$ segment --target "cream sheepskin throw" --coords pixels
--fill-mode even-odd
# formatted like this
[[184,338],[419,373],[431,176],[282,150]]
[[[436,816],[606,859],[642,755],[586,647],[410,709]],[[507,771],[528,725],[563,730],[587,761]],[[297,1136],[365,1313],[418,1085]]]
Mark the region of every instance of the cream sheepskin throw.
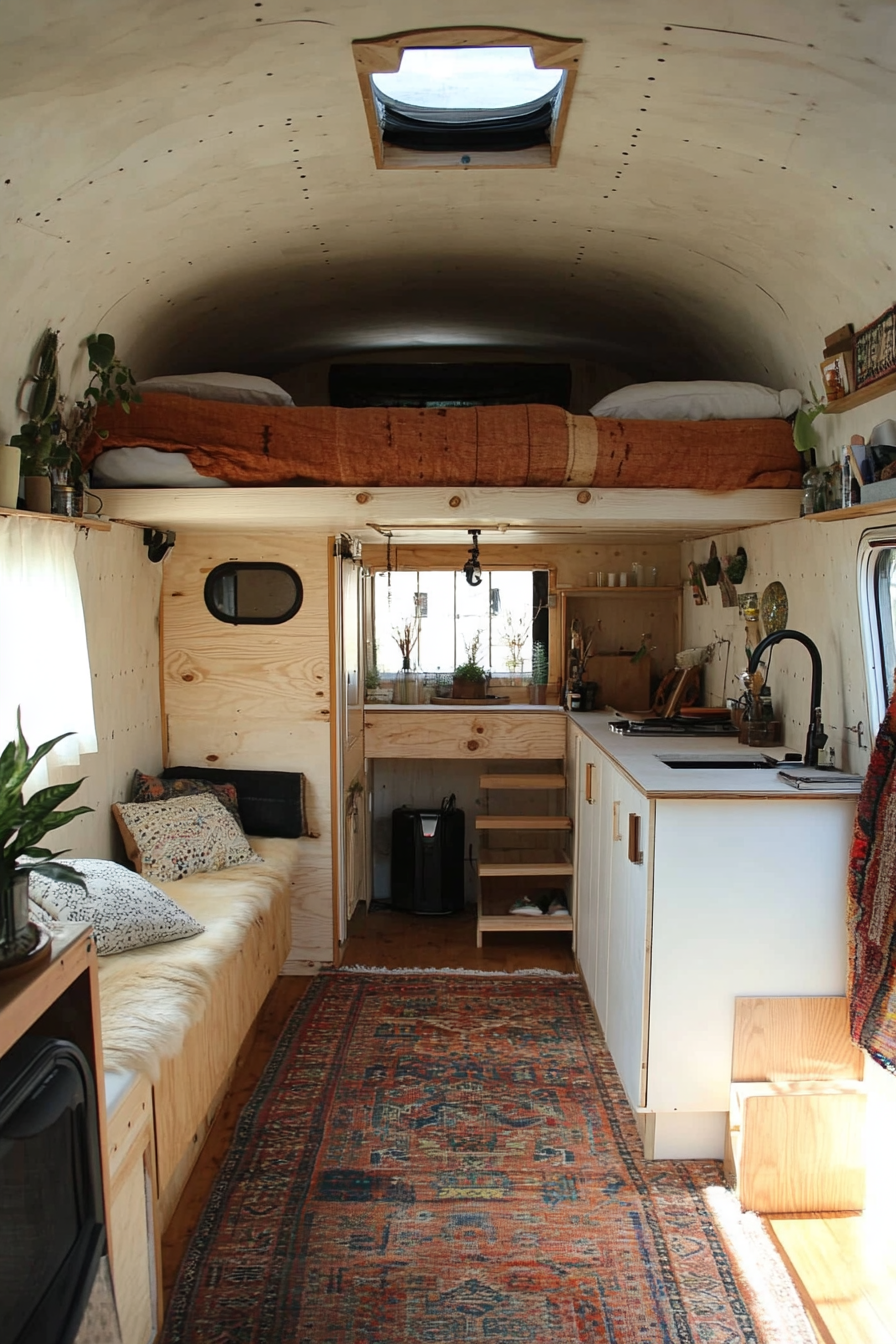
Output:
[[217,872],[197,874],[157,885],[206,927],[203,935],[123,952],[98,960],[104,1062],[107,1069],[137,1070],[158,1081],[160,1060],[178,1055],[189,1027],[201,1020],[212,999],[215,980],[222,966],[241,945],[253,924],[270,910],[279,893],[288,893],[297,868],[300,840],[256,837],[251,839],[252,848],[264,859],[264,864],[231,867]]

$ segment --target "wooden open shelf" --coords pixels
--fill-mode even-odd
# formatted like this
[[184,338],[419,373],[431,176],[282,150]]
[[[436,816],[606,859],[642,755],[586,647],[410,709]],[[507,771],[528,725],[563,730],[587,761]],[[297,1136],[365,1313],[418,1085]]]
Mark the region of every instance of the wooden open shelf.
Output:
[[885,395],[896,390],[896,371],[858,390],[827,404],[824,408],[824,413],[837,415]]
[[806,521],[827,522],[891,514],[896,512],[896,499],[889,499],[857,504],[845,509],[830,510],[818,513],[809,514],[804,516]]
[[5,507],[0,507],[0,516],[36,519],[57,523],[63,523],[106,532],[111,531],[111,521],[91,516],[74,516],[43,513]]
[[540,932],[571,931],[573,927],[572,915],[515,915],[508,913],[512,904],[519,896],[538,889],[538,884],[530,884],[530,888],[513,886],[505,881],[500,883],[482,885],[480,889],[478,921],[478,938],[485,932]]

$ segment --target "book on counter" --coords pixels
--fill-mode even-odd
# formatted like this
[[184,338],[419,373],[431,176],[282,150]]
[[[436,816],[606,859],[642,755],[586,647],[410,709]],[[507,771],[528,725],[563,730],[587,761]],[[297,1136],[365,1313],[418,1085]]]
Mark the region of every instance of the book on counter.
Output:
[[777,773],[782,780],[793,788],[804,791],[859,793],[863,782],[863,776],[845,773],[835,770],[824,770],[798,765],[781,768]]

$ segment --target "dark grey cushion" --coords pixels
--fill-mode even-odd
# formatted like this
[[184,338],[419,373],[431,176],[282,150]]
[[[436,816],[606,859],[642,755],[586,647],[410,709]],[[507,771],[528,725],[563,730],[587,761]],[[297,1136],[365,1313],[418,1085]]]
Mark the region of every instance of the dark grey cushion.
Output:
[[305,776],[298,772],[234,770],[192,766],[180,766],[164,769],[161,779],[184,778],[206,780],[216,784],[230,783],[236,788],[241,822],[247,835],[294,838],[309,835],[305,802]]

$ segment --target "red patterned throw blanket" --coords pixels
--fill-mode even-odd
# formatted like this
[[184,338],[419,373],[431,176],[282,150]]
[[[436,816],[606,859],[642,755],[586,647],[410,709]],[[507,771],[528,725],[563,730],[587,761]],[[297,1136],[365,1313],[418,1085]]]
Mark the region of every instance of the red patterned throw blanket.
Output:
[[858,803],[849,871],[848,900],[849,946],[848,991],[852,1039],[886,1069],[896,1073],[896,697],[895,693],[880,728]]

